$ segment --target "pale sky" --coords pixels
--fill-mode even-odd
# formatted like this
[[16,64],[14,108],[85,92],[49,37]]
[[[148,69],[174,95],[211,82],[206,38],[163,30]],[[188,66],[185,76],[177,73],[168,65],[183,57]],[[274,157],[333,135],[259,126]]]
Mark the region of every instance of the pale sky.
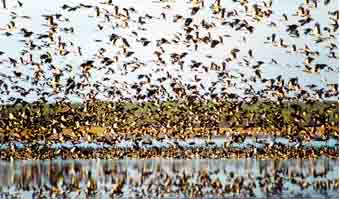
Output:
[[[198,23],[203,19],[208,22],[213,22],[218,25],[211,31],[212,38],[217,40],[220,35],[228,34],[232,37],[224,37],[224,44],[211,49],[209,45],[199,45],[198,51],[194,51],[192,46],[188,48],[184,43],[165,45],[163,49],[167,52],[163,55],[168,64],[164,66],[158,66],[154,64],[155,56],[154,51],[160,49],[156,47],[156,40],[163,38],[173,39],[177,31],[183,33],[183,22],[173,23],[173,17],[178,14],[190,18],[190,9],[191,3],[187,1],[177,1],[169,3],[170,9],[162,8],[167,4],[146,0],[127,0],[121,1],[113,0],[113,4],[128,8],[134,7],[137,13],[131,13],[132,20],[138,20],[138,16],[148,14],[159,18],[162,12],[166,13],[167,19],[145,19],[146,23],[143,27],[146,31],[138,30],[139,25],[135,22],[129,22],[129,28],[117,28],[114,20],[104,23],[104,16],[96,17],[94,8],[82,8],[72,12],[67,12],[61,9],[64,4],[75,6],[80,3],[92,5],[96,5],[113,13],[113,8],[99,3],[101,1],[77,0],[62,0],[54,1],[32,0],[25,0],[23,7],[19,8],[16,1],[8,1],[8,10],[0,9],[0,27],[4,29],[10,20],[10,12],[15,12],[18,16],[27,15],[32,19],[15,18],[16,28],[11,37],[4,36],[4,31],[0,31],[0,50],[6,53],[0,57],[6,63],[0,64],[0,72],[11,74],[14,68],[7,63],[7,57],[19,58],[22,50],[26,48],[19,40],[23,39],[21,28],[34,31],[32,38],[36,38],[39,34],[46,33],[48,29],[43,14],[53,14],[62,13],[64,17],[69,18],[69,22],[58,22],[59,26],[65,28],[74,27],[75,32],[66,34],[58,30],[57,35],[62,37],[63,41],[68,42],[72,41],[74,45],[73,49],[68,43],[68,50],[75,50],[80,45],[83,54],[80,58],[75,52],[65,56],[53,55],[53,64],[63,69],[68,64],[73,66],[74,70],[71,74],[65,74],[61,81],[65,81],[69,75],[78,77],[80,72],[79,65],[87,60],[95,59],[95,55],[99,48],[106,48],[105,56],[112,57],[120,50],[109,42],[110,35],[114,33],[126,38],[132,46],[130,50],[136,52],[131,57],[120,59],[119,63],[111,66],[117,73],[112,75],[104,75],[105,70],[100,71],[92,70],[92,82],[101,81],[105,77],[111,79],[104,84],[111,85],[118,80],[117,87],[123,87],[123,81],[130,85],[136,82],[136,74],[152,74],[152,83],[159,77],[165,76],[167,72],[186,83],[191,83],[195,75],[202,78],[203,84],[207,86],[216,79],[216,71],[205,72],[201,69],[197,71],[190,70],[189,65],[191,60],[201,61],[205,65],[209,66],[212,61],[219,64],[226,59],[230,50],[234,48],[240,49],[239,60],[227,63],[229,72],[236,75],[241,72],[248,76],[254,76],[253,70],[238,63],[244,58],[248,59],[247,54],[249,49],[253,49],[254,59],[250,60],[250,64],[254,65],[257,61],[264,61],[262,68],[263,78],[274,78],[281,74],[287,82],[289,78],[298,77],[301,85],[314,84],[321,88],[330,83],[336,83],[338,79],[338,60],[327,58],[329,49],[325,48],[332,42],[337,43],[337,33],[336,38],[316,45],[314,36],[304,36],[303,28],[313,27],[317,20],[323,28],[331,22],[327,13],[337,8],[337,1],[333,1],[326,7],[320,2],[317,9],[311,7],[312,17],[316,20],[300,29],[301,38],[290,38],[285,30],[287,25],[296,23],[299,18],[292,16],[299,6],[303,4],[303,0],[273,1],[273,15],[262,22],[256,22],[242,12],[240,7],[231,1],[223,1],[222,6],[229,11],[235,9],[239,11],[239,17],[231,17],[225,20],[231,21],[235,18],[246,19],[255,29],[254,33],[250,34],[245,31],[236,31],[227,26],[222,26],[219,19],[214,18],[209,7],[213,1],[205,1],[205,7],[194,18],[194,23]],[[303,72],[304,55],[287,53],[290,48],[285,49],[274,47],[270,44],[263,44],[272,33],[277,34],[277,39],[282,38],[289,45],[295,44],[299,48],[303,48],[306,43],[313,50],[320,51],[320,56],[314,60],[313,64],[328,64],[334,71],[323,70],[320,74],[308,74]],[[174,52],[178,53],[187,52],[184,71],[178,70],[179,66],[170,65],[169,55]],[[146,64],[134,72],[130,72],[126,75],[121,75],[123,64],[135,58]],[[19,65],[17,69],[30,76],[32,75],[32,65]],[[39,56],[47,51],[54,52],[52,47],[33,52],[34,60],[38,61]],[[146,47],[135,41],[141,37],[145,37],[153,42]],[[248,86],[242,84],[238,79],[231,80],[239,86],[238,93]],[[19,80],[18,85],[30,87],[25,80]],[[285,12],[290,21],[285,22],[282,17]],[[98,30],[97,23],[104,26],[103,31]],[[207,31],[201,30],[200,36],[207,36]],[[277,23],[277,27],[268,27],[271,22]],[[278,64],[269,64],[272,58],[276,60]],[[45,76],[51,76],[45,65]],[[35,95],[28,95],[26,99],[34,99]],[[137,31],[138,37],[134,36],[131,31]],[[261,84],[254,84],[255,88],[261,88]],[[211,59],[206,58],[205,55],[213,55]],[[246,42],[242,42],[242,37],[246,38]],[[50,88],[45,87],[46,91],[50,92]],[[10,96],[17,96],[13,91]],[[230,92],[238,89],[230,88]],[[103,40],[99,43],[93,40]],[[156,72],[159,68],[163,72]],[[169,88],[167,82],[164,87]],[[100,67],[99,61],[95,63]],[[261,1],[249,1],[252,3]]]

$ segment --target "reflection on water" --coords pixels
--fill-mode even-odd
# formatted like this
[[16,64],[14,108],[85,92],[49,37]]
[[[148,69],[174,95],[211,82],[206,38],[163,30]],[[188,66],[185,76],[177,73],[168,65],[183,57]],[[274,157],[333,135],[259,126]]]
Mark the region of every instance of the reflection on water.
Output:
[[4,161],[0,162],[0,198],[8,196],[9,194],[22,196],[26,198],[36,197],[40,194],[47,197],[74,198],[86,198],[92,196],[96,198],[127,197],[151,197],[160,196],[172,198],[210,197],[229,197],[233,196],[242,197],[246,196],[250,197],[271,196],[315,198],[337,198],[339,194],[338,189],[338,171],[337,160],[322,159],[318,160],[261,160],[246,159],[242,160],[85,160],[21,161],[8,162]]

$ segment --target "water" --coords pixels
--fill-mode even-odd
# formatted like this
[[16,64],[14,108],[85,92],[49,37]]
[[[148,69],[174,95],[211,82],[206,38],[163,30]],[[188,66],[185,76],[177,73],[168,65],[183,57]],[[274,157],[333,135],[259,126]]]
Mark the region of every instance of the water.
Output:
[[[339,197],[338,189],[331,186],[326,190],[317,190],[315,185],[316,181],[333,181],[338,178],[339,173],[337,160],[324,159],[314,160],[256,160],[252,159],[234,160],[165,160],[155,159],[153,160],[47,160],[35,161],[25,160],[21,161],[17,160],[10,162],[4,161],[0,161],[0,198],[7,194],[20,196],[20,198],[30,198],[41,191],[45,195],[50,197],[59,195],[47,191],[54,187],[59,187],[65,195],[71,198],[84,198],[88,189],[88,185],[90,181],[97,186],[95,187],[91,197],[109,198],[113,187],[118,183],[119,179],[124,181],[122,189],[124,193],[118,196],[123,198],[134,197],[141,193],[145,192],[145,197],[159,197],[164,188],[162,185],[167,184],[165,175],[172,179],[171,187],[169,192],[166,196],[173,198],[176,194],[176,183],[179,176],[188,175],[188,182],[193,189],[204,183],[200,177],[203,176],[202,172],[207,172],[211,182],[219,180],[224,187],[233,182],[238,177],[243,177],[244,181],[244,186],[248,183],[255,182],[254,192],[257,198],[267,196],[287,198],[291,197],[308,198],[335,198]],[[267,180],[273,180],[278,179],[278,176],[282,177],[283,185],[281,193],[268,192],[268,193],[261,191],[260,186],[261,177],[265,177],[267,175],[272,176]],[[202,186],[202,190],[206,190],[205,197],[216,198],[210,185]],[[298,184],[294,182],[293,178],[297,181],[302,179],[311,185],[303,191]],[[76,181],[79,184],[80,192],[70,189]],[[236,196],[247,195],[244,190],[239,194],[234,194]],[[148,193],[147,188],[151,183],[153,188]],[[178,191],[185,199],[185,193]],[[226,199],[233,194],[225,194]],[[324,172],[322,177],[317,175]]]
[[[166,149],[174,146],[175,145],[184,148],[224,148],[226,143],[229,147],[236,148],[262,148],[267,145],[271,145],[280,144],[290,147],[295,147],[299,145],[301,147],[323,148],[324,147],[334,148],[338,148],[338,140],[333,138],[323,141],[314,140],[306,141],[302,143],[294,142],[284,137],[278,137],[274,138],[269,136],[258,140],[254,137],[246,137],[244,141],[239,143],[231,142],[231,139],[227,137],[228,138],[219,137],[210,139],[208,144],[208,140],[204,138],[192,138],[184,140],[172,139],[167,139],[160,141],[151,137],[146,140],[151,140],[150,144],[143,143],[144,140],[137,141],[132,139],[122,140],[114,144],[110,144],[99,142],[88,142],[74,143],[70,141],[66,141],[65,143],[59,143],[47,144],[43,141],[38,141],[39,146],[42,147],[44,146],[53,149],[62,149],[60,148],[69,149],[75,148],[82,149],[111,149],[115,148],[122,149],[131,149],[138,145],[139,147],[148,149],[153,148]],[[4,143],[0,144],[0,150],[5,150],[9,148],[12,143],[16,149],[22,149],[28,147],[32,147],[33,144],[29,142],[15,142],[11,143]]]

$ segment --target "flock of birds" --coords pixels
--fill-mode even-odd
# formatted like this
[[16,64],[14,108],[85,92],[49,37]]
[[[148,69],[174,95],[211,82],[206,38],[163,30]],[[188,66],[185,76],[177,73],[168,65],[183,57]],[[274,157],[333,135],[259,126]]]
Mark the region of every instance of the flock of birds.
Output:
[[[339,53],[338,48],[339,11],[335,0],[308,0],[291,2],[267,0],[189,0],[183,1],[167,0],[145,1],[129,0],[120,2],[112,0],[90,1],[55,1],[45,12],[38,4],[35,9],[42,10],[28,14],[30,1],[9,1],[0,12],[0,159],[89,159],[156,158],[221,159],[228,158],[285,159],[292,158],[315,159],[322,157],[338,160],[338,104],[334,101],[338,99],[339,91],[337,82]],[[314,168],[308,174],[285,168],[274,169],[254,175],[242,175],[226,170],[211,170],[201,169],[190,174],[173,168],[167,170],[159,165],[151,172],[137,166],[133,169],[138,175],[127,176],[128,172],[109,167],[115,164],[105,164],[101,168],[106,177],[105,186],[98,183],[96,176],[80,164],[71,164],[61,169],[54,165],[48,168],[50,178],[47,184],[41,182],[37,185],[24,183],[40,176],[40,170],[34,166],[13,179],[19,181],[18,189],[29,192],[26,197],[40,198],[115,197],[124,197],[128,193],[135,198],[156,197],[213,197],[250,198],[261,194],[271,198],[280,197],[287,193],[287,197],[304,197],[287,191],[287,186],[292,186],[303,192],[313,191],[323,196],[339,189],[338,179],[331,179],[328,175],[330,167],[319,170]],[[0,185],[0,198],[14,196],[13,190],[6,193],[5,185]],[[234,147],[244,144],[249,137],[255,137],[254,145],[245,147]],[[196,147],[198,143],[189,139],[198,137],[205,140],[203,147]],[[229,138],[220,146],[213,140],[217,138]],[[168,143],[169,147],[154,147],[157,142]],[[314,141],[325,142],[322,147],[311,146]],[[131,147],[114,147],[125,142],[131,143]],[[287,144],[279,143],[279,136],[289,140]],[[86,144],[98,144],[99,148],[93,149]],[[267,142],[260,142],[261,135],[268,138]],[[327,145],[330,139],[337,142],[332,146]],[[34,5],[48,1],[34,1]],[[226,176],[222,181],[218,176]]]
[[170,162],[150,161],[105,161],[71,162],[62,164],[55,162],[40,165],[36,162],[26,163],[17,170],[14,165],[4,165],[5,177],[3,183],[3,192],[0,197],[6,197],[6,190],[12,190],[10,196],[40,198],[78,198],[113,198],[141,198],[150,197],[173,198],[246,198],[263,197],[276,198],[285,197],[289,198],[294,197],[310,197],[314,198],[323,197],[335,197],[339,186],[339,182],[335,175],[336,169],[331,166],[337,162],[309,161],[303,163],[293,160],[270,162],[256,162],[258,173],[254,173],[254,162],[246,160],[241,163],[232,163],[228,164],[212,162],[202,160],[197,162],[179,161]]
[[[185,3],[187,10],[182,13],[174,13],[176,2],[171,0],[154,2],[161,12],[159,16],[140,12],[132,5],[125,7],[117,5],[111,0],[96,4],[60,5],[61,12],[53,14],[42,14],[41,20],[36,21],[21,13],[21,9],[25,7],[25,3],[19,1],[14,10],[8,13],[9,21],[0,28],[1,36],[9,40],[19,40],[21,48],[13,56],[0,50],[1,81],[1,103],[18,103],[37,100],[44,102],[103,99],[108,100],[127,99],[142,100],[184,98],[243,98],[249,96],[257,96],[264,99],[296,99],[300,100],[315,99],[335,99],[338,95],[338,84],[328,75],[336,75],[339,71],[336,64],[338,57],[337,35],[338,31],[339,12],[332,1],[306,0],[298,6],[291,16],[284,13],[275,12],[272,1],[255,2],[244,0],[236,0],[228,2],[231,9],[219,0],[214,1],[194,0]],[[83,12],[89,13],[87,19],[90,25],[93,19],[97,26],[95,42],[79,43],[76,39],[84,27],[80,31],[72,23],[72,17]],[[264,41],[258,50],[276,49],[289,55],[290,59],[299,59],[300,63],[292,67],[287,59],[279,62],[280,58],[273,57],[268,60],[261,60],[256,57],[266,52],[261,52],[246,46],[253,40]],[[156,38],[158,30],[151,29],[148,24],[157,23],[163,28],[162,24],[170,25],[174,24],[179,30],[167,33],[168,37]],[[42,30],[37,32],[16,21],[42,23]],[[257,27],[270,28],[272,33],[262,38],[255,37]],[[314,12],[318,11],[327,12],[328,20],[320,22]],[[268,67],[276,67],[279,72],[276,77],[268,77]],[[309,75],[320,80],[310,84],[302,83]],[[299,74],[288,76],[284,73],[294,68]],[[242,35],[238,48],[231,42]],[[80,64],[72,64],[74,59],[80,60]],[[145,56],[151,59],[144,61]],[[129,76],[129,81],[123,76]],[[208,82],[209,76],[213,80]]]
[[330,146],[324,146],[320,147],[312,146],[306,146],[299,144],[295,146],[288,146],[281,143],[272,142],[263,144],[263,146],[249,145],[240,147],[234,144],[219,146],[212,141],[203,146],[199,146],[194,142],[190,142],[184,146],[175,141],[169,142],[171,146],[162,145],[164,146],[157,146],[150,144],[144,144],[141,142],[136,142],[130,147],[118,147],[114,145],[106,146],[99,144],[97,146],[84,144],[80,145],[76,145],[69,144],[67,147],[62,145],[57,147],[42,143],[38,144],[28,145],[24,144],[19,147],[12,143],[8,148],[0,150],[0,155],[1,159],[13,162],[16,159],[44,160],[59,159],[122,159],[126,158],[131,159],[152,159],[156,158],[173,159],[219,159],[217,160],[254,158],[262,160],[279,159],[320,159],[324,158],[329,159],[338,159],[339,155],[338,151],[338,147]]
[[[338,121],[337,106],[333,101],[338,97],[338,83],[334,81],[339,71],[337,67],[338,53],[337,41],[339,14],[334,1],[306,0],[293,9],[292,14],[283,13],[273,8],[276,2],[268,1],[233,0],[227,3],[223,1],[192,0],[181,4],[182,8],[178,8],[177,1],[163,0],[150,3],[157,8],[156,14],[145,13],[141,8],[120,5],[111,0],[94,3],[76,3],[59,5],[58,12],[43,14],[38,18],[24,14],[25,2],[18,1],[7,13],[8,20],[0,29],[0,39],[10,43],[14,40],[20,42],[19,49],[0,51],[0,102],[5,105],[0,108],[1,143],[28,140],[34,144],[41,140],[54,141],[76,140],[94,141],[89,132],[91,127],[102,128],[108,134],[104,141],[110,143],[132,138],[125,138],[128,133],[115,132],[118,127],[142,128],[142,134],[149,132],[143,127],[172,128],[181,139],[185,139],[184,132],[186,128],[200,127],[214,129],[206,133],[213,137],[222,120],[226,128],[267,129],[286,132],[286,136],[295,141],[308,140],[315,137],[326,140],[331,136],[338,137],[338,129],[334,127]],[[16,145],[12,144],[9,149],[1,152],[2,158],[15,157],[24,157],[35,152],[16,153]],[[288,119],[280,109],[290,102],[294,103]],[[297,103],[317,106],[323,103],[324,108],[313,111]],[[258,110],[249,110],[244,107],[259,103],[266,104],[267,109],[260,105]],[[27,26],[30,22],[41,25],[37,31]],[[242,142],[246,136],[237,135],[232,138],[236,142]],[[268,76],[273,68],[277,71],[274,77]],[[331,148],[326,154],[333,157],[334,152]],[[96,36],[92,42],[90,34],[93,30]],[[310,155],[307,151],[293,157]],[[79,109],[73,102],[83,102]],[[81,15],[80,24],[75,18]],[[157,139],[166,139],[158,134]],[[273,56],[265,51],[272,50]],[[319,21],[320,15],[326,18]],[[74,132],[66,134],[67,129]]]

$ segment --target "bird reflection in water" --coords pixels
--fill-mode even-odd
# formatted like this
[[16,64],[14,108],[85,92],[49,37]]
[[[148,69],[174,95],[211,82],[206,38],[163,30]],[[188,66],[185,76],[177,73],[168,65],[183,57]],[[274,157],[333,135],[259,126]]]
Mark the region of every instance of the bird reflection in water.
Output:
[[158,196],[169,197],[190,198],[194,197],[205,198],[213,197],[223,198],[234,197],[238,198],[247,197],[275,197],[279,196],[286,197],[293,197],[300,194],[301,197],[320,196],[338,197],[338,169],[336,160],[323,159],[317,160],[262,160],[246,159],[242,160],[85,160],[25,161],[1,162],[0,181],[1,198],[10,195],[15,195],[26,198],[42,196],[47,197],[62,197],[69,198],[94,196],[103,198],[120,197],[154,197]]

